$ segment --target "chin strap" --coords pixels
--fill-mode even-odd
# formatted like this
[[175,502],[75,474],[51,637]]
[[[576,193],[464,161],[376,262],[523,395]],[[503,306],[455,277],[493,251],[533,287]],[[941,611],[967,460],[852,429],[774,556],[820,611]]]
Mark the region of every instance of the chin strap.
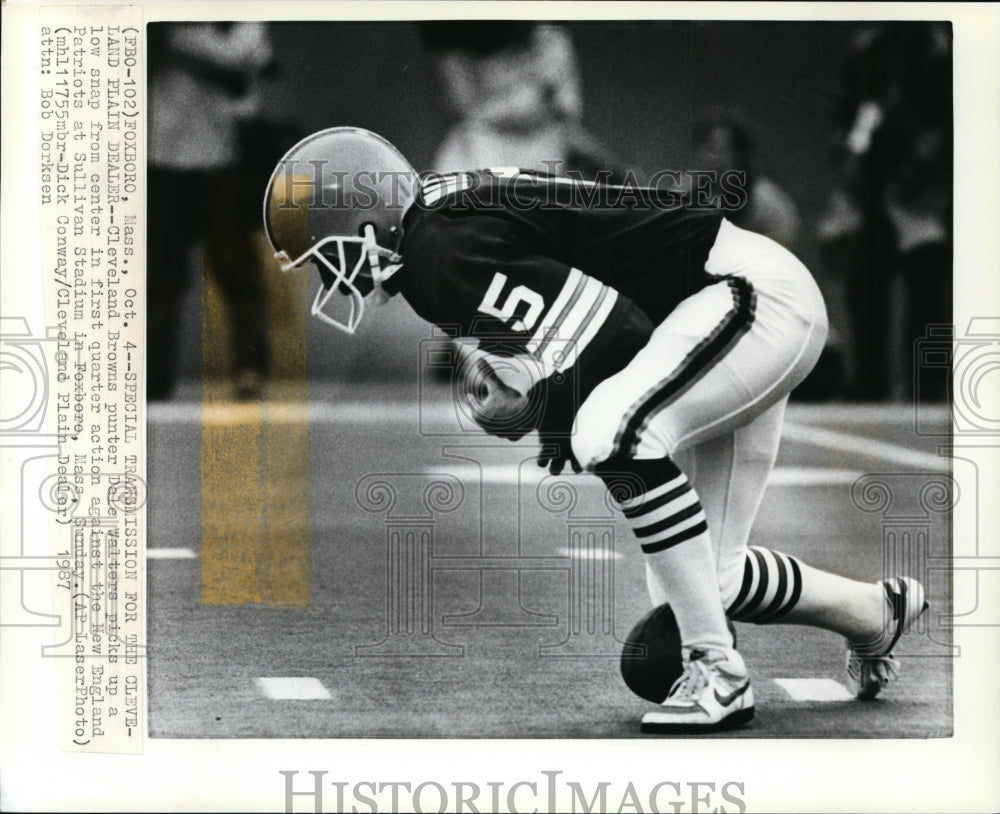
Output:
[[[403,265],[401,255],[376,245],[374,229],[366,223],[364,238],[347,238],[332,236],[321,241],[293,263],[288,264],[290,268],[299,266],[305,259],[312,257],[319,264],[326,265],[335,279],[334,284],[328,287],[321,285],[314,300],[311,311],[314,316],[342,331],[353,335],[360,323],[367,304],[380,305],[388,301],[393,294],[384,290],[383,284],[398,272]],[[349,294],[350,312],[345,323],[324,310],[331,298],[340,293]],[[344,242],[358,243],[363,241],[362,253],[354,267],[345,275],[346,263],[344,249]],[[354,282],[366,262],[371,275],[372,289],[364,296]],[[339,266],[334,265],[317,249],[329,242],[337,242],[339,261]],[[382,260],[388,260],[387,264],[383,269]]]
[[[395,295],[383,289],[383,283],[388,280],[402,268],[402,263],[396,262],[383,270],[379,269],[377,276],[373,268],[373,289],[365,299],[369,302],[375,305],[382,305],[388,302]],[[397,255],[392,256],[398,259]]]
[[[370,224],[365,224],[365,234],[368,245],[368,260],[372,275],[373,291],[365,298],[376,304],[381,305],[388,301],[392,295],[383,289],[383,284],[402,268],[402,258],[396,253],[380,247],[376,242],[374,227]],[[384,270],[381,265],[382,258],[389,260],[390,263]]]

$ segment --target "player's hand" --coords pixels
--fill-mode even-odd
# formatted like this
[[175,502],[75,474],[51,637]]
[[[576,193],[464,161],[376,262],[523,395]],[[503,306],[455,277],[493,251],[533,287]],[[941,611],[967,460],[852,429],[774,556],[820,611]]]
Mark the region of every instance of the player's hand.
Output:
[[480,360],[474,367],[466,384],[466,400],[473,418],[480,427],[490,434],[513,441],[518,440],[533,428],[528,423],[529,407],[529,400],[527,396],[508,386],[498,378],[485,360]]
[[539,466],[549,468],[549,472],[553,475],[560,475],[568,462],[573,471],[578,474],[582,472],[582,467],[573,455],[570,437],[563,433],[556,433],[540,431],[539,438],[541,449],[536,460]]

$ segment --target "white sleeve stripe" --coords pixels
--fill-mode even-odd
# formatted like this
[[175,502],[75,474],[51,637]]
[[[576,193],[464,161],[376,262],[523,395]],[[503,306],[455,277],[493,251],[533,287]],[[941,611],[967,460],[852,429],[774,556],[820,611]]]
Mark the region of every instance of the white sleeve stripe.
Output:
[[[535,354],[540,359],[545,377],[571,368],[576,362],[580,354],[597,333],[611,311],[617,299],[617,294],[614,290],[598,284],[592,296],[586,295],[587,299],[594,299],[592,304],[581,317],[576,316],[579,323],[578,332],[567,341],[551,342]],[[580,309],[579,305],[573,309],[577,314]]]
[[555,326],[557,332],[549,337],[564,343],[575,338],[582,331],[587,319],[605,287],[594,278],[586,277],[581,294]]
[[593,302],[574,332],[570,340],[574,344],[578,343],[582,335],[587,329],[595,315],[601,307],[607,296],[609,289],[602,286],[598,291],[597,297]]
[[528,344],[526,349],[540,361],[544,377],[569,369],[575,364],[579,355],[595,337],[615,306],[618,296],[617,291],[602,284],[597,280],[572,268],[571,274],[553,305],[547,312],[542,323]]
[[447,177],[444,182],[436,181],[429,182],[422,188],[422,202],[425,204],[433,204],[450,194],[469,186],[471,182],[467,174],[459,174],[452,177]]
[[577,352],[582,353],[583,351],[598,332],[609,316],[617,300],[618,293],[615,289],[605,288],[603,292],[603,298],[594,314],[590,319],[584,330],[576,342]]
[[448,195],[451,190],[452,184],[450,181],[443,184],[437,185],[433,188],[425,188],[422,201],[426,204],[432,204]]
[[452,182],[456,179],[461,177],[465,173],[457,172],[451,172],[428,177],[422,181],[422,186],[425,191],[432,191],[439,187]]
[[527,345],[527,350],[531,353],[540,352],[552,334],[556,333],[556,329],[565,315],[566,310],[576,302],[583,290],[583,273],[573,267],[570,272],[558,296],[543,318],[541,323],[532,338]]
[[576,358],[575,349],[569,346],[564,346],[560,343],[550,346],[539,356],[545,378],[555,373],[568,368],[575,364]]

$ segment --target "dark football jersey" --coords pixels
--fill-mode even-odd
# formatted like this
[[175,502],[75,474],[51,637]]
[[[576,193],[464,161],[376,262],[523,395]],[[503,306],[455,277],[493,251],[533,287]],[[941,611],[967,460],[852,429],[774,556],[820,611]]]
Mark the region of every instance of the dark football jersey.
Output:
[[514,170],[493,170],[440,176],[425,182],[417,201],[405,217],[400,252],[404,261],[398,282],[402,294],[421,317],[460,336],[477,337],[485,350],[497,353],[524,353],[537,360],[549,424],[564,425],[594,386],[623,368],[648,339],[653,329],[679,302],[712,282],[704,267],[722,219],[718,213],[683,209],[681,201],[659,190],[603,185]]
[[[405,222],[402,254],[413,283],[414,307],[439,305],[456,322],[455,306],[467,317],[463,302],[452,302],[438,275],[485,276],[488,283],[499,258],[547,258],[563,266],[576,269],[619,292],[641,308],[656,325],[681,301],[711,282],[704,267],[722,218],[717,210],[697,210],[683,205],[680,192],[625,186],[604,185],[517,170],[494,170],[451,174],[426,181]],[[423,302],[420,293],[433,290],[435,302]],[[530,263],[524,263],[527,280],[518,281],[530,285]],[[463,262],[442,255],[461,253]],[[468,280],[453,280],[463,289]]]

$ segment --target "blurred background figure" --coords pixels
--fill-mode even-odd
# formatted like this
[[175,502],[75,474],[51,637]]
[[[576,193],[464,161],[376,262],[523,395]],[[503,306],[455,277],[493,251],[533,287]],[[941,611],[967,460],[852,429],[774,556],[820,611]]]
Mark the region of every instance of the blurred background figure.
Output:
[[280,129],[262,122],[261,82],[275,66],[267,25],[259,23],[182,23],[149,26],[150,100],[147,281],[148,303],[148,345],[147,396],[152,400],[167,398],[175,385],[181,310],[193,270],[199,265],[191,250],[201,244],[205,265],[221,293],[232,331],[230,358],[237,397],[245,399],[257,397],[268,372],[268,348],[261,265],[255,243],[260,228],[260,192],[275,161],[274,148],[264,148],[264,142],[279,140]]
[[555,174],[577,173],[593,179],[603,172],[605,180],[620,181],[625,177],[625,165],[582,127],[583,95],[575,51],[569,32],[559,26],[536,21],[440,21],[421,23],[420,34],[435,63],[447,110],[454,121],[431,159],[431,170],[444,172],[491,167],[514,167],[539,170]]
[[[798,247],[800,217],[798,209],[789,194],[770,178],[759,172],[756,162],[754,139],[747,126],[737,121],[736,117],[715,111],[711,116],[697,123],[693,129],[693,155],[691,169],[712,172],[716,181],[702,186],[711,202],[726,212],[727,219],[741,227],[768,236],[795,252]],[[724,173],[734,169],[744,173],[745,199],[737,201],[732,194],[726,195],[719,181]]]
[[[442,89],[447,113],[453,121],[431,159],[431,171],[442,173],[493,167],[532,169],[558,175],[572,174],[613,183],[625,180],[627,168],[582,126],[583,95],[575,51],[569,32],[560,26],[530,21],[500,21],[436,21],[419,24],[421,38],[431,54]],[[459,358],[471,362],[477,342],[454,342]],[[437,379],[450,381],[456,372],[443,366],[435,370]]]
[[[233,383],[221,377],[237,367],[229,323],[242,330],[267,323],[269,393],[293,379],[307,350],[310,381],[417,381],[425,328],[402,309],[331,353],[329,336],[307,316],[312,280],[282,274],[258,241],[255,259],[265,265],[262,315],[238,319],[210,258],[204,268],[223,329],[216,340],[205,332],[205,300],[178,292],[198,263],[182,245],[206,237],[204,193],[157,194],[194,176],[233,171],[262,178],[249,195],[237,196],[255,230],[260,229],[259,201],[271,169],[297,137],[333,125],[354,124],[384,134],[423,170],[457,170],[494,165],[577,170],[591,177],[610,167],[617,181],[629,168],[644,183],[652,170],[699,168],[694,152],[733,153],[733,163],[747,165],[756,192],[734,219],[756,212],[749,225],[791,245],[820,281],[852,381],[840,391],[823,375],[820,395],[872,399],[904,391],[912,366],[909,344],[931,324],[950,323],[951,115],[950,27],[899,21],[860,28],[856,22],[698,23],[640,21],[550,24],[530,21],[376,22],[271,22],[257,46],[213,69],[213,58],[183,56],[185,42],[168,42],[196,24],[150,24],[150,44],[162,43],[150,60],[150,351],[163,374],[150,374],[150,390],[167,391],[175,358],[187,383],[209,376],[220,394]],[[251,264],[233,274],[251,306],[259,267]],[[719,111],[739,127],[694,131],[691,123]],[[231,24],[209,31],[211,41],[253,41]],[[228,132],[259,131],[246,139],[213,134],[228,117]],[[271,122],[293,120],[297,133],[288,139]],[[272,79],[266,55],[272,45],[281,69]],[[298,347],[291,371],[280,356],[291,345]],[[180,354],[172,336],[181,321]],[[243,88],[226,104],[227,87]],[[241,338],[244,349],[264,346]],[[936,383],[943,398],[943,370]]]
[[[685,177],[685,193],[697,195],[696,205],[713,205],[725,212],[727,219],[740,227],[768,236],[801,256],[802,247],[799,210],[792,197],[778,183],[762,172],[758,165],[755,135],[736,113],[714,110],[693,125],[691,171]],[[837,397],[841,392],[843,374],[841,334],[832,319],[827,343],[818,362],[806,380],[796,390],[793,397],[799,400],[819,400]],[[734,170],[743,174],[739,177],[724,175]]]
[[[836,106],[833,151],[836,179],[818,230],[828,266],[845,276],[850,315],[849,394],[850,398],[910,400],[913,396],[914,342],[926,335],[929,326],[951,323],[952,123],[951,35],[947,24],[901,23],[863,27],[853,36]],[[947,394],[942,390],[934,395],[943,400]]]

